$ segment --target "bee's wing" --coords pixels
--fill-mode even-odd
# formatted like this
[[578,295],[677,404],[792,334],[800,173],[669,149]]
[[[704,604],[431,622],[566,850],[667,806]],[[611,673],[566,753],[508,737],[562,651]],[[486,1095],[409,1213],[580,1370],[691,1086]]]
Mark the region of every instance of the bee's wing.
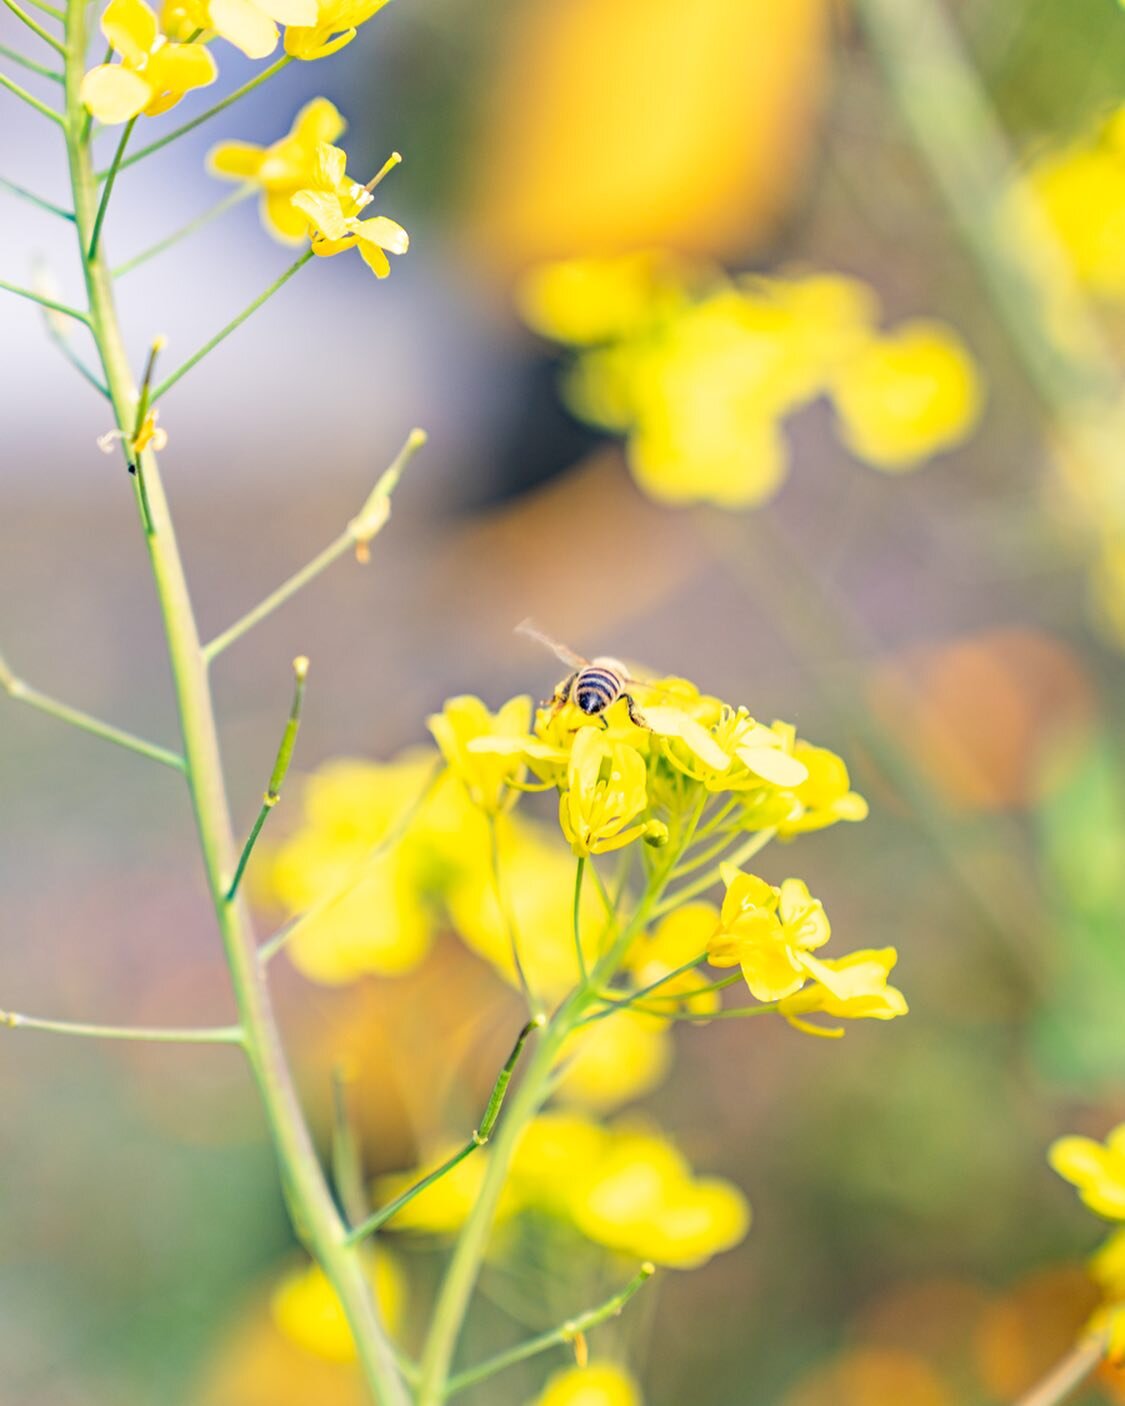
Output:
[[525,619],[516,628],[516,632],[526,636],[545,646],[561,660],[573,669],[582,669],[588,665],[588,661],[575,653],[567,647],[542,631],[529,619]]

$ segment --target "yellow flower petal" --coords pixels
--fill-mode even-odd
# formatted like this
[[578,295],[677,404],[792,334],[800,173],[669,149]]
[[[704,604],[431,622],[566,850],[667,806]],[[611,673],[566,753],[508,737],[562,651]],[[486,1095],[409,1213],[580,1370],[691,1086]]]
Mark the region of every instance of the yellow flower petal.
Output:
[[341,212],[339,200],[327,191],[307,189],[298,192],[290,198],[292,205],[306,216],[311,225],[332,241],[344,240],[348,233],[347,223]]
[[730,760],[709,732],[686,713],[674,707],[646,705],[642,713],[646,723],[656,735],[674,737],[684,742],[694,754],[715,771],[722,772],[729,768]]
[[301,144],[314,149],[320,143],[334,143],[346,128],[346,121],[332,102],[325,98],[321,97],[312,100],[301,109],[294,121],[291,134]]
[[366,265],[370,268],[377,278],[386,278],[390,272],[390,264],[384,251],[378,244],[360,239],[357,244],[360,255]]
[[217,65],[209,50],[202,44],[166,44],[156,49],[144,72],[154,94],[144,109],[146,115],[154,116],[175,105],[186,92],[209,85],[217,79]]
[[258,174],[266,157],[266,149],[256,144],[239,141],[226,141],[212,148],[207,157],[207,169],[214,175],[238,181],[250,181]]
[[372,242],[388,252],[398,255],[406,253],[409,247],[409,237],[406,230],[394,221],[384,216],[375,216],[359,222],[354,231],[361,240]]
[[288,244],[300,244],[307,237],[309,226],[308,218],[302,211],[294,206],[291,195],[285,193],[267,191],[262,198],[260,209],[263,223],[276,238]]
[[128,64],[139,65],[149,56],[156,42],[159,32],[158,15],[142,0],[110,0],[99,23],[103,33],[113,48]]
[[87,72],[83,79],[80,90],[81,101],[97,120],[107,126],[125,122],[141,113],[152,96],[152,89],[144,79],[122,65],[100,65]]
[[239,49],[249,58],[258,59],[268,56],[277,46],[279,35],[277,27],[267,14],[251,0],[210,0],[209,10],[212,27],[225,39]]
[[756,775],[775,785],[788,788],[799,785],[808,779],[808,769],[801,761],[777,747],[761,747],[748,746],[738,748],[736,753],[739,759]]

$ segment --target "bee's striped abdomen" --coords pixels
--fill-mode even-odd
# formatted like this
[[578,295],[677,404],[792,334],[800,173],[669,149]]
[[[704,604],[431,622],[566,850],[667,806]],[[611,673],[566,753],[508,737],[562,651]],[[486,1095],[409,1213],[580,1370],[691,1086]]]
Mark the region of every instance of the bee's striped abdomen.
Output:
[[594,664],[581,669],[572,687],[573,697],[582,711],[592,715],[602,712],[620,696],[623,686],[620,677],[611,669]]

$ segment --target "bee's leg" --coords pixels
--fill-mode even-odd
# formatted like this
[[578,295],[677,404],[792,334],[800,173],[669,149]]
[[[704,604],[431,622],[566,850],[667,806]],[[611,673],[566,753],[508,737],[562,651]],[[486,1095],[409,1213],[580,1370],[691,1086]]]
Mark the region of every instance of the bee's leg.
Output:
[[603,711],[596,714],[598,722],[604,730],[609,730],[609,723]]
[[649,730],[649,726],[631,695],[624,692],[621,696],[626,703],[630,720],[635,726]]
[[542,701],[540,706],[550,708],[557,713],[569,700],[572,686],[577,676],[577,671],[570,674],[563,682],[558,685],[550,698]]

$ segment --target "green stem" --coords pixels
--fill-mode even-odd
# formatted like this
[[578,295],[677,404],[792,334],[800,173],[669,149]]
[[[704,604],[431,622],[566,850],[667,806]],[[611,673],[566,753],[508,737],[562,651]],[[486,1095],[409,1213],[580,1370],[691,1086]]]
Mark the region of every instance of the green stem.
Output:
[[466,1144],[437,1168],[412,1185],[386,1206],[369,1216],[353,1229],[348,1236],[349,1243],[358,1242],[375,1232],[425,1189],[444,1176],[474,1152],[488,1143],[501,1111],[508,1088],[518,1060],[531,1033],[545,1026],[546,1018],[539,1014],[527,1022],[521,1030],[511,1051],[495,1082],[479,1125]]
[[90,734],[111,742],[181,772],[186,768],[183,755],[147,741],[57,700],[32,687],[13,675],[0,657],[0,685],[9,697]]
[[20,185],[0,175],[0,187],[45,211],[73,223],[74,217],[73,212],[65,209],[51,202]]
[[425,785],[384,837],[376,843],[348,878],[340,885],[326,894],[261,945],[258,955],[263,964],[267,963],[308,925],[314,922],[353,892],[364,880],[373,864],[400,842],[424,803],[431,795],[444,774],[445,764],[440,760],[435,765]]
[[125,150],[137,121],[137,117],[133,117],[125,124],[108,172],[98,207],[86,257],[88,261],[94,258],[98,249],[101,232],[118,171],[121,165]]
[[201,215],[188,222],[172,233],[119,265],[112,270],[112,277],[116,280],[157,256],[221,216],[256,192],[251,184],[238,188]]
[[28,0],[34,7],[53,18],[59,22],[65,24],[66,17],[65,12],[57,8],[45,0]]
[[0,71],[0,86],[7,89],[31,107],[60,126],[64,125],[64,120],[61,114],[34,96],[20,85]]
[[270,284],[268,288],[174,372],[158,385],[152,393],[151,400],[154,404],[184,376],[237,329],[304,266],[314,256],[310,248],[276,279]]
[[[652,918],[659,917],[711,888],[719,879],[718,873],[708,872],[690,883],[682,886],[653,909]],[[776,829],[770,828],[753,835],[740,847],[730,855],[727,862],[739,867],[760,852],[776,836]]]
[[[224,948],[249,1065],[254,1076],[277,1157],[284,1194],[296,1234],[320,1264],[340,1300],[352,1332],[365,1381],[378,1406],[409,1406],[409,1395],[381,1323],[361,1256],[345,1242],[346,1230],[327,1183],[292,1080],[244,903],[226,903],[224,877],[234,869],[235,853],[211,696],[191,601],[155,453],[143,451],[150,526],[146,542],[165,631],[184,744],[184,756],[205,873]],[[87,142],[83,138],[85,116],[79,96],[86,55],[85,0],[67,0],[67,148],[80,248],[84,255],[90,247],[97,206],[97,187]],[[84,266],[92,329],[111,395],[118,429],[126,435],[135,421],[137,398],[114,305],[111,282],[100,252]]]
[[656,1271],[652,1263],[645,1263],[634,1278],[620,1291],[601,1305],[585,1312],[557,1327],[496,1355],[475,1367],[451,1377],[445,1391],[446,1399],[488,1378],[509,1367],[556,1346],[566,1345],[610,1318],[619,1315],[630,1300]]
[[269,782],[258,816],[245,843],[225,897],[227,904],[233,901],[253,849],[267,817],[280,799],[281,787],[287,773],[299,729],[308,669],[308,659],[300,655],[294,662],[295,684],[293,700]]
[[735,825],[727,830],[721,839],[710,846],[695,857],[678,865],[672,877],[676,879],[684,877],[710,865],[728,848],[742,831],[739,826]]
[[[25,26],[51,47],[61,56],[65,58],[67,51],[65,45],[42,26],[31,16],[14,0],[3,0],[3,2],[12,13],[23,22]],[[53,113],[61,123],[62,118]]]
[[188,1044],[243,1044],[243,1032],[239,1026],[200,1028],[186,1027],[127,1027],[45,1019],[14,1012],[0,1011],[0,1027],[34,1030],[72,1036],[119,1041]]
[[89,325],[89,319],[86,313],[31,290],[20,286],[0,281],[0,289],[9,292],[33,302],[47,309],[58,312],[75,320],[85,325]]
[[[582,1025],[593,1023],[630,1006],[643,999],[670,981],[693,970],[706,960],[708,954],[704,951],[694,958],[643,987],[619,999],[610,999],[599,994],[600,998],[607,1000],[607,1005],[583,1019]],[[675,999],[682,999],[678,992]]]
[[521,959],[518,927],[514,913],[508,901],[507,892],[503,881],[500,860],[497,817],[490,813],[488,820],[490,847],[490,867],[495,898],[506,932],[515,972],[529,1012],[534,1017],[537,1013],[537,1005],[526,976]]
[[576,955],[582,987],[588,984],[588,974],[581,939],[581,919],[580,910],[583,880],[586,864],[584,856],[577,859],[573,905],[573,933]]
[[[228,108],[272,77],[293,60],[287,55],[281,58],[222,100],[196,117],[132,154],[121,163],[121,169],[126,169],[190,132]],[[96,173],[96,180],[105,180],[110,172],[108,168]],[[4,0],[11,5],[12,0]]]
[[19,52],[0,44],[0,56],[46,79],[61,84],[65,81],[62,73],[39,63],[31,59]]

